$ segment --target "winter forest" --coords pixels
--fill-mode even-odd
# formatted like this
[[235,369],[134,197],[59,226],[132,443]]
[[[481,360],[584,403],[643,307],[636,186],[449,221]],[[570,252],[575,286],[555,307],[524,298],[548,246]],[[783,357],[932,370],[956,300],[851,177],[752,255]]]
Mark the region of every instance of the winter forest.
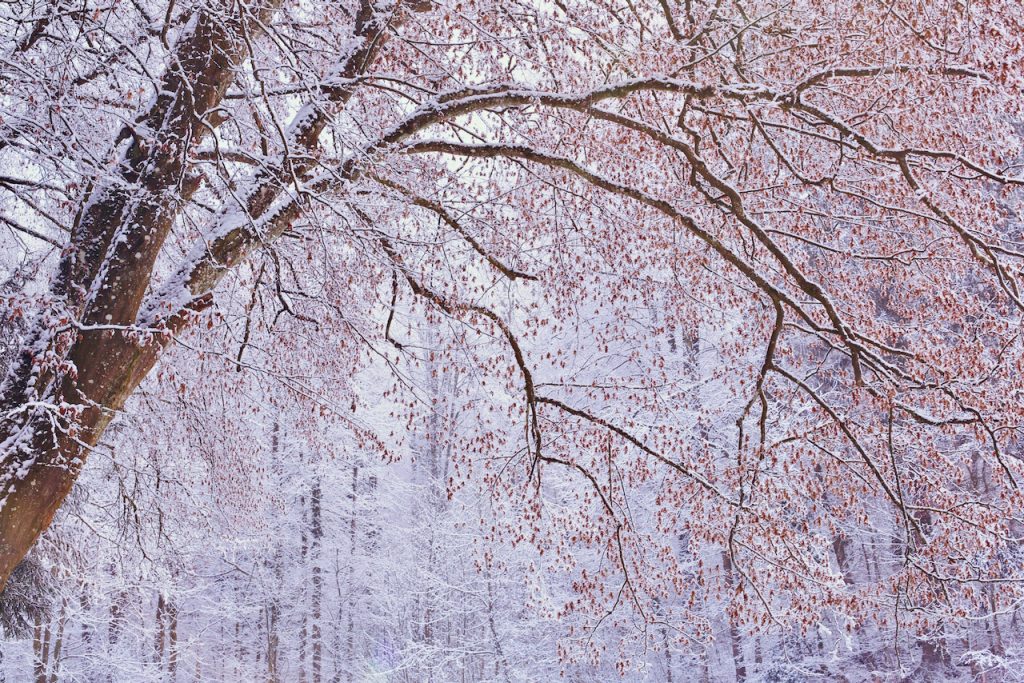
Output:
[[356,683],[1024,681],[1024,6],[1018,0],[0,0],[0,681]]

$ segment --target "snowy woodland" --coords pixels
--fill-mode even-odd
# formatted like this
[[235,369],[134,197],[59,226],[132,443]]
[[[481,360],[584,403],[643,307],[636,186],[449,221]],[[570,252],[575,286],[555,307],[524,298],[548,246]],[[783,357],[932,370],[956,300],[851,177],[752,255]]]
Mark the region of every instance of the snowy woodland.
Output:
[[1019,0],[0,0],[0,680],[15,682],[574,682],[1021,681],[1024,677],[1024,9]]

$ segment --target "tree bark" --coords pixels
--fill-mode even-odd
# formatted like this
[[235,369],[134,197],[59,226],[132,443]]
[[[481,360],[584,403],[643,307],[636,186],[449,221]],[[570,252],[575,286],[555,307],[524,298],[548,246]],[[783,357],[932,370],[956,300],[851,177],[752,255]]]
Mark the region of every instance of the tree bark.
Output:
[[355,656],[354,614],[356,607],[356,593],[354,583],[354,560],[356,556],[357,542],[357,503],[359,472],[358,464],[353,464],[351,472],[352,480],[350,497],[351,503],[349,526],[349,558],[347,577],[349,596],[347,607],[346,644],[348,656],[348,671],[346,680],[350,682],[354,680],[353,663]]
[[164,651],[166,638],[165,629],[165,600],[162,591],[158,591],[155,616],[154,656],[154,660],[159,669],[163,669]]
[[[187,176],[187,153],[217,122],[214,114],[244,54],[245,44],[240,38],[241,22],[225,0],[217,13],[212,7],[199,11],[191,31],[179,40],[153,106],[136,121],[139,130],[154,132],[150,139],[126,125],[114,146],[130,140],[124,153],[119,178],[88,193],[52,289],[60,305],[59,330],[42,319],[5,383],[0,403],[9,416],[0,427],[0,442],[5,446],[0,474],[0,592],[11,573],[50,522],[76,480],[90,449],[97,444],[108,424],[149,371],[170,338],[184,327],[188,311],[206,307],[208,299],[193,303],[157,322],[154,341],[143,342],[133,333],[158,255],[181,207],[199,186]],[[270,0],[252,11],[267,16],[277,0]],[[46,366],[40,358],[49,354],[66,361]]]
[[323,579],[320,559],[321,541],[323,534],[321,502],[321,495],[322,491],[320,478],[317,474],[311,493],[310,535],[311,541],[310,555],[312,578],[311,652],[312,683],[320,683],[322,674],[322,638],[321,625],[323,590]]
[[172,600],[168,600],[168,611],[170,620],[169,627],[169,652],[167,669],[168,673],[168,681],[174,683],[176,677],[178,650],[178,609],[176,603]]
[[48,683],[47,672],[47,654],[49,634],[43,623],[43,617],[40,613],[35,616],[33,631],[33,661],[34,679],[36,683]]
[[67,603],[66,599],[62,604],[57,623],[57,631],[54,638],[51,656],[50,672],[49,683],[57,683],[63,645],[64,635],[67,619]]
[[[278,683],[280,679],[279,667],[280,645],[279,624],[281,612],[281,594],[283,587],[283,562],[281,546],[281,535],[278,535],[272,560],[273,566],[274,588],[264,609],[264,614],[266,625],[266,655],[267,683]],[[277,478],[283,478],[281,452],[280,421],[276,421],[273,428],[271,439],[271,468]]]

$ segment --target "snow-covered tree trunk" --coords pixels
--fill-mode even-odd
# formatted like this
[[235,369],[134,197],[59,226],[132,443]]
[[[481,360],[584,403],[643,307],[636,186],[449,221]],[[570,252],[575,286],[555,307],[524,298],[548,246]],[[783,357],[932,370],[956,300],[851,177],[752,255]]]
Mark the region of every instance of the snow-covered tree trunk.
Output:
[[[0,589],[66,498],[92,448],[98,443],[107,425],[148,373],[172,336],[181,332],[189,314],[203,308],[208,300],[191,300],[180,309],[156,309],[140,319],[140,311],[159,253],[181,208],[198,186],[188,172],[187,154],[219,123],[217,110],[246,49],[239,21],[226,4],[197,10],[186,35],[177,43],[154,104],[132,125],[126,125],[113,144],[123,158],[119,177],[101,181],[87,192],[53,286],[53,308],[36,322],[30,340],[3,386],[0,404],[6,413],[0,429],[4,468],[0,475]],[[252,7],[255,16],[269,17],[274,0]]]

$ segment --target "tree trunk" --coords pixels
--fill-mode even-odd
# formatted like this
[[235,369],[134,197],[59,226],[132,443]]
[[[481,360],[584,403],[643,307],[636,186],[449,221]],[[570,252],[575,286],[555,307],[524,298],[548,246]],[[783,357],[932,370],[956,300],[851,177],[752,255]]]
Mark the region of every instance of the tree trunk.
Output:
[[347,633],[348,675],[347,679],[350,683],[354,680],[352,663],[355,657],[354,626],[355,598],[356,594],[354,584],[354,559],[356,555],[357,539],[357,500],[359,467],[355,463],[352,467],[351,502],[349,533],[349,541],[350,559],[348,565],[348,582],[349,596],[347,614]]
[[[126,126],[116,144],[131,138],[120,167],[120,177],[88,194],[51,292],[67,309],[60,334],[51,329],[53,322],[41,320],[4,385],[0,405],[10,417],[0,426],[0,443],[13,444],[4,454],[0,471],[0,592],[18,563],[50,523],[75,482],[90,448],[97,444],[109,422],[153,366],[165,346],[185,325],[189,312],[207,306],[210,298],[202,296],[161,320],[145,321],[157,333],[145,344],[123,328],[136,326],[158,255],[182,205],[199,186],[186,174],[188,151],[202,140],[211,126],[209,113],[217,108],[245,51],[236,14],[199,10],[192,29],[174,45],[174,68],[167,69],[153,106],[137,120],[143,130],[153,130],[153,139],[142,139]],[[70,362],[50,367],[41,365],[46,353]],[[275,1],[271,0],[256,11],[267,19]]]
[[[122,631],[124,627],[124,603],[127,598],[127,594],[121,591],[115,598],[110,607],[109,614],[108,641],[108,653],[113,655],[114,646],[118,643]],[[113,673],[108,673],[107,681],[113,681]]]
[[[308,617],[307,609],[303,609],[301,621],[302,625],[300,630],[298,646],[299,650],[299,664],[298,679],[299,683],[305,683],[307,679],[306,661],[307,657]],[[300,532],[300,541],[301,545],[300,554],[301,561],[300,565],[303,570],[305,569],[309,552],[309,543],[306,522],[306,505],[305,496],[300,496],[300,513],[301,517]],[[303,603],[305,603],[305,586],[303,581],[301,593]]]
[[158,591],[155,618],[154,660],[157,665],[158,670],[162,670],[164,658],[166,637],[165,628],[165,621],[166,605],[163,591]]
[[[281,608],[280,603],[280,596],[283,585],[283,564],[280,536],[278,536],[272,560],[275,585],[268,602],[264,608],[264,616],[266,624],[266,657],[267,683],[279,683],[279,656],[280,646],[279,625]],[[283,477],[281,462],[281,456],[280,421],[275,421],[271,437],[271,468],[277,478]]]
[[671,650],[671,645],[667,630],[664,626],[662,629],[662,638],[665,650],[665,669],[666,675],[665,677],[666,683],[673,683],[673,666]]
[[48,683],[47,670],[47,656],[49,633],[48,629],[43,625],[43,615],[37,614],[34,621],[33,632],[33,661],[34,677],[35,683]]
[[[730,646],[735,668],[735,674],[737,683],[743,683],[747,677],[747,672],[742,650],[742,641],[740,633],[733,621],[732,617],[727,614],[726,617],[728,625]],[[732,565],[731,558],[728,552],[723,552],[722,556],[723,568],[727,584],[731,588],[735,583],[735,579]]]
[[53,642],[52,653],[50,659],[50,674],[49,683],[57,683],[59,670],[61,661],[64,633],[67,620],[67,605],[66,600],[62,604],[60,614],[57,623],[57,632]]
[[278,663],[279,653],[278,621],[279,617],[279,607],[276,600],[272,600],[265,610],[267,625],[266,657],[267,675],[267,679],[268,683],[278,683],[279,679]]
[[322,663],[322,645],[321,618],[323,591],[323,579],[320,558],[321,541],[323,534],[321,506],[321,481],[318,474],[311,492],[310,536],[311,540],[310,558],[312,569],[311,657],[312,683],[321,683]]
[[176,676],[178,653],[178,609],[175,602],[172,600],[168,602],[169,624],[169,654],[167,668],[169,682],[174,683]]

